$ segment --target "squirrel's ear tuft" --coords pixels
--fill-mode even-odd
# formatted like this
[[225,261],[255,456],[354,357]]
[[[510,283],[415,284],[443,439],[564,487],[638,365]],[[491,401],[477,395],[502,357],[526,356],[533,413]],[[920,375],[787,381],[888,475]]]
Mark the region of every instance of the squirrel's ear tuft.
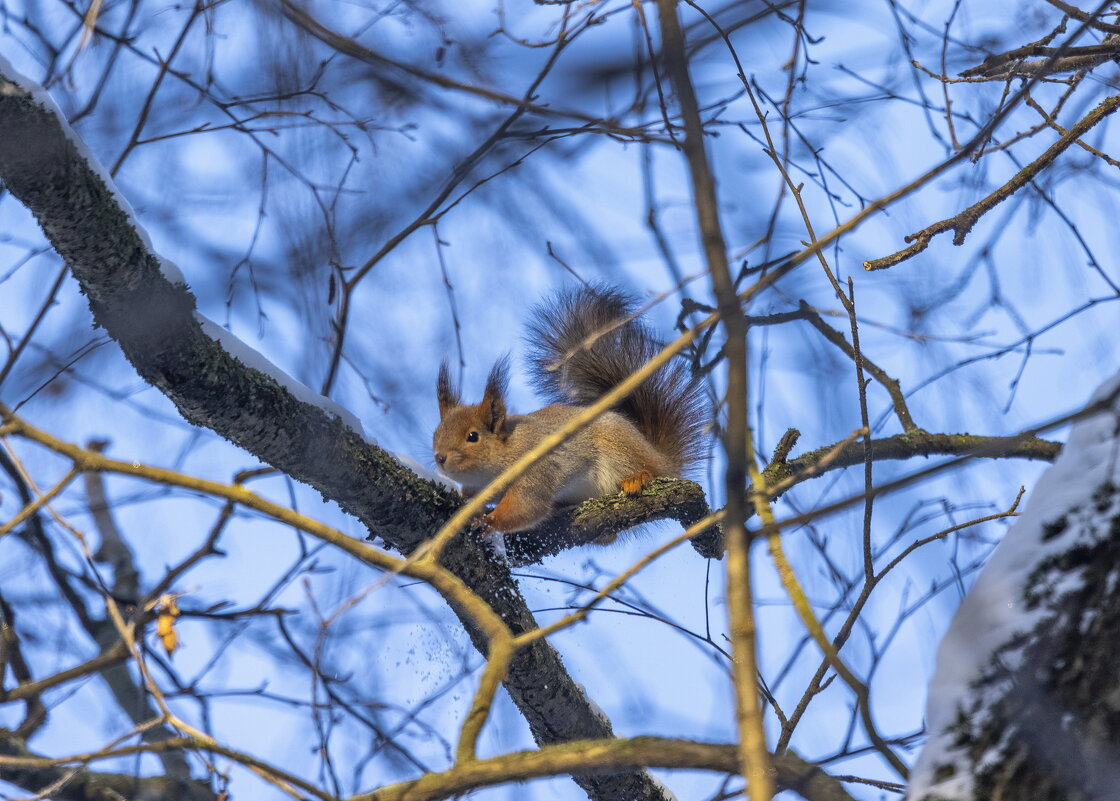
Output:
[[448,362],[445,358],[440,366],[437,377],[437,397],[441,421],[449,411],[461,405],[459,393],[453,386],[451,381]]
[[481,405],[485,424],[491,433],[497,433],[501,431],[504,425],[506,414],[505,396],[508,390],[509,372],[509,359],[508,355],[498,360],[492,368],[488,377],[483,400]]

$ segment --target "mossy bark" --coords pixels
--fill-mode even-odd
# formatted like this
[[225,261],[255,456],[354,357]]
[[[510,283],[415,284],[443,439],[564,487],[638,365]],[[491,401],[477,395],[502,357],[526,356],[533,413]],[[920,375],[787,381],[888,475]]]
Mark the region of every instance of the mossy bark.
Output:
[[[574,508],[561,510],[532,530],[505,535],[505,546],[508,559],[515,565],[527,565],[569,549],[597,542],[612,542],[618,534],[639,525],[659,520],[673,519],[686,528],[708,515],[710,511],[703,489],[693,481],[660,478],[650,482],[637,497],[618,494],[589,500]],[[719,528],[714,527],[693,537],[693,546],[704,556],[719,558],[722,552]]]

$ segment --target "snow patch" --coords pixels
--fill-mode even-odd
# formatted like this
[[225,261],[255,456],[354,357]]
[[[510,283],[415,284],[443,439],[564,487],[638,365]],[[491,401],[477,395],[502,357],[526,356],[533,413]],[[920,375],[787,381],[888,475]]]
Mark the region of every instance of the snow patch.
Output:
[[196,311],[194,316],[205,334],[219,343],[225,351],[246,365],[267,375],[286,389],[300,401],[316,406],[337,417],[354,431],[364,436],[362,425],[355,415],[340,405],[316,392],[303,383],[292,377],[231,332]]
[[576,682],[575,685],[594,716],[609,727],[610,721],[606,714],[602,709],[589,694],[583,684]]
[[[117,203],[124,212],[149,253],[156,254],[149,235],[145,228],[141,225],[130,203],[119,190],[110,174],[90,150],[84,141],[71,127],[65,115],[46,89],[37,82],[17,71],[4,56],[0,54],[0,75],[18,86],[30,95],[33,100],[55,116],[62,131],[89,166],[101,179]],[[173,262],[157,256],[160,263],[162,273],[174,284],[186,284],[181,271]]]
[[510,560],[506,546],[505,537],[502,532],[491,532],[488,536],[488,540],[498,558],[505,564],[510,567],[516,567]]
[[[1045,558],[1069,550],[1069,536],[1047,534],[1049,526],[1068,512],[1092,506],[1091,495],[1108,480],[1120,485],[1120,442],[1117,429],[1120,416],[1120,378],[1117,374],[1094,393],[1094,403],[1112,398],[1111,407],[1077,422],[1055,463],[1043,474],[1028,501],[1022,515],[1008,531],[962,603],[938,649],[935,672],[929,688],[926,716],[929,737],[913,769],[907,798],[916,801],[930,794],[947,800],[972,799],[972,775],[977,769],[954,744],[953,725],[960,709],[970,709],[982,696],[971,686],[988,665],[994,653],[1017,633],[1029,632],[1046,612],[1045,608],[1027,609],[1023,599],[1029,576]],[[1053,589],[1060,594],[1077,587],[1077,574],[1069,574]],[[941,766],[952,766],[954,775],[940,782],[934,776]],[[1017,652],[1002,651],[1001,661],[1014,660]]]
[[673,792],[654,776],[650,773],[649,777],[654,786],[658,788],[663,794],[667,801],[677,801],[677,798]]
[[[171,284],[176,285],[188,286],[182,271],[175,263],[161,256],[157,256],[160,272]],[[149,251],[154,253],[150,244],[146,240],[147,234],[133,218],[133,225],[137,228],[138,232],[145,241]]]
[[[457,486],[438,472],[422,465],[407,455],[387,452],[399,463],[409,469],[420,477],[438,484],[450,491],[458,492]],[[363,434],[367,442],[377,446],[376,441],[372,438]],[[360,433],[360,429],[356,429]]]

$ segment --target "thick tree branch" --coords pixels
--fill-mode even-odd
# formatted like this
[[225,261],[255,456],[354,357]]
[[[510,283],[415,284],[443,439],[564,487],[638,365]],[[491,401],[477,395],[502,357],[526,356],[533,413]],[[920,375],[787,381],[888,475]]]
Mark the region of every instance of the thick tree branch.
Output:
[[749,558],[751,539],[744,525],[750,510],[745,494],[748,478],[758,477],[751,449],[751,432],[747,418],[748,393],[747,374],[747,325],[731,274],[721,223],[715,179],[705,149],[703,124],[688,65],[684,37],[677,11],[677,0],[657,0],[658,18],[665,65],[675,91],[686,133],[682,147],[689,169],[693,201],[705,261],[717,298],[722,326],[726,335],[724,350],[728,365],[726,396],[727,415],[723,433],[723,447],[726,457],[724,480],[728,502],[723,514],[728,547],[727,574],[727,599],[739,739],[738,754],[750,801],[769,801],[774,792],[762,714],[757,687],[756,633]]
[[[396,549],[406,553],[433,534],[460,504],[458,497],[419,477],[323,408],[300,400],[273,378],[242,363],[202,330],[190,291],[168,279],[112,193],[68,139],[57,117],[12,80],[0,76],[0,180],[31,211],[86,293],[96,321],[108,331],[143,378],[167,395],[189,422],[212,429],[265,462],[322,492]],[[547,642],[538,642],[516,656],[505,683],[539,743],[613,737],[611,725],[591,704]],[[515,635],[537,627],[505,564],[478,539],[459,537],[445,553],[442,562],[499,613]],[[578,782],[594,799],[665,799],[664,792],[643,770],[604,776],[577,777]],[[477,647],[485,648],[485,637],[464,621]]]
[[505,535],[506,554],[512,564],[519,566],[541,561],[545,557],[600,540],[606,542],[613,541],[614,536],[635,526],[659,520],[673,519],[686,528],[711,513],[702,487],[692,481],[661,478],[649,483],[638,496],[616,495],[589,500],[571,509],[563,510],[532,530]]
[[1116,694],[1118,665],[1115,632],[1120,622],[1120,595],[1115,568],[1120,550],[1120,475],[1116,455],[1120,402],[1120,377],[1113,377],[1100,389],[1079,422],[1071,429],[1068,447],[1038,483],[1023,513],[1003,538],[962,603],[940,645],[927,708],[928,739],[916,763],[909,797],[917,801],[974,801],[1000,798],[1021,801],[1067,801],[1114,798],[1119,776],[1115,758],[1120,742],[1120,699]]

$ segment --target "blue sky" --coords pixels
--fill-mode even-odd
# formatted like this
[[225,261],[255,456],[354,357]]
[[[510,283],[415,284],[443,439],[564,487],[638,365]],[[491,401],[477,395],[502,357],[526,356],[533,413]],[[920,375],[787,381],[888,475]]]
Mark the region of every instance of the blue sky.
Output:
[[[310,387],[322,385],[330,355],[330,266],[359,267],[420,212],[446,181],[450,167],[493,132],[508,112],[471,96],[425,89],[394,96],[384,74],[335,56],[314,87],[330,94],[336,109],[311,92],[292,101],[234,106],[235,113],[285,112],[249,123],[263,130],[169,135],[223,123],[223,113],[173,76],[162,85],[143,135],[161,138],[132,150],[116,178],[160,254],[179,264],[204,313]],[[919,256],[886,272],[864,273],[860,263],[904,247],[903,236],[959,211],[1005,181],[1055,139],[1047,132],[953,170],[848,234],[826,254],[839,277],[853,277],[864,352],[903,384],[920,424],[931,431],[1003,434],[1074,409],[1119,365],[1116,305],[1104,300],[1037,337],[997,358],[982,358],[916,389],[964,360],[990,356],[1091,300],[1114,295],[1087,255],[1116,283],[1114,170],[1086,152],[1069,150],[1041,180],[984,216],[960,248],[941,235]],[[487,178],[432,227],[420,227],[375,266],[355,291],[345,354],[331,397],[354,413],[380,445],[429,465],[436,365],[462,342],[465,395],[477,394],[492,361],[508,350],[520,356],[520,321],[533,301],[575,281],[565,268],[652,297],[675,284],[646,225],[643,160],[648,156],[663,229],[684,275],[703,275],[683,159],[671,148],[581,133],[548,143],[512,136],[474,168],[463,190]],[[940,70],[943,25],[955,4],[932,2],[850,8],[810,2],[806,22],[812,64],[792,95],[792,168],[818,235],[938,163],[949,151],[941,83],[910,70],[892,7],[912,37],[909,56]],[[0,393],[3,402],[17,405],[84,347],[97,346],[20,409],[29,419],[65,439],[110,438],[114,454],[225,481],[255,460],[217,437],[185,425],[165,398],[143,384],[91,319],[84,299],[68,278],[33,343]],[[437,733],[453,741],[480,659],[432,592],[405,581],[376,587],[341,618],[323,656],[387,725],[450,685],[403,730],[403,741],[434,768],[448,764]],[[658,619],[616,606],[554,640],[568,667],[623,734],[652,733],[726,741],[734,735],[728,664],[712,647]],[[898,735],[919,728],[937,641],[971,576],[967,570],[1005,530],[996,523],[919,553],[877,591],[845,656],[865,676],[875,647],[888,643],[873,673],[874,711],[881,730]],[[329,3],[314,8],[338,30],[354,34],[372,48],[457,79],[520,95],[548,53],[513,40],[547,37],[560,10],[506,8],[511,35],[486,37],[499,20],[486,6],[431,5],[443,28],[407,7]],[[380,580],[329,550],[301,557],[310,542],[272,523],[245,515],[221,538],[227,557],[204,564],[183,581],[184,604],[198,610],[223,600],[251,608],[297,561],[307,572],[271,600],[292,610],[297,641],[313,650],[315,609],[331,610]],[[836,441],[860,425],[852,366],[805,324],[752,330],[751,417],[764,458],[788,426],[803,433],[795,454]],[[751,247],[765,233],[781,179],[758,143],[761,133],[724,48],[712,44],[694,56],[693,75],[703,102],[719,105],[710,145],[730,252],[755,264],[799,248],[805,228],[787,197],[768,245]],[[214,67],[214,96],[245,98],[309,85],[327,51],[297,38],[291,27],[250,6],[224,3],[191,30],[175,65],[198,82]],[[249,624],[184,622],[175,668],[212,691],[256,688],[307,701],[320,691],[291,659],[270,619]],[[878,502],[874,538],[894,553],[913,538],[1006,506],[1042,469],[1033,463],[977,463]],[[634,16],[620,4],[604,7],[606,22],[577,39],[539,90],[539,101],[596,115],[625,110],[634,92],[628,71],[606,84],[607,67],[630,64]],[[196,547],[217,513],[217,504],[123,479],[108,479],[118,518],[148,579]],[[0,36],[0,51],[73,116],[88,101],[111,51],[106,41],[78,50],[72,13],[54,1],[8,11],[37,13],[70,72],[49,71],[43,48],[18,24]],[[309,710],[259,697],[217,697],[210,702],[214,730],[242,748],[318,779]],[[722,644],[722,563],[709,564],[683,548],[644,572],[627,600]],[[27,212],[6,194],[0,200],[0,323],[13,338],[26,330],[61,264],[45,243]],[[820,659],[812,648],[793,651],[804,636],[761,549],[756,552],[763,675],[772,683],[793,660],[775,695],[793,706]],[[519,583],[534,609],[562,607],[576,597],[568,582],[602,582],[673,532],[666,524],[608,549],[583,549],[527,571]],[[122,53],[97,107],[74,126],[103,165],[113,165],[126,146],[156,70],[137,53]],[[831,569],[858,570],[861,515],[856,509],[788,534],[785,545],[821,615],[837,600]],[[1010,14],[985,2],[964,2],[952,22],[948,72],[979,64],[984,53],[1036,40],[1058,20],[1024,3]],[[57,711],[33,745],[52,755],[97,746],[126,729],[97,681],[57,694]],[[793,40],[788,24],[772,19],[735,33],[736,50],[761,90],[781,102]],[[413,774],[413,767],[381,757],[363,762],[370,732],[348,718],[330,738],[347,792]],[[807,758],[827,757],[844,743],[849,695],[836,681],[813,705],[793,744]],[[794,308],[802,297],[826,313],[841,309],[818,265],[809,261],[753,303],[755,315]],[[63,608],[46,603],[47,634],[33,644],[37,672],[55,671],[92,652]],[[0,544],[0,586],[29,603],[50,593],[38,557],[10,538]],[[1002,84],[953,84],[949,91],[958,139],[968,139],[999,103]],[[138,53],[169,52],[188,12],[142,3],[133,25]],[[809,482],[779,502],[779,514],[791,515],[857,492],[862,480],[855,470]],[[306,488],[273,476],[258,489],[360,537],[360,527]],[[526,727],[503,694],[481,746],[488,755],[531,745]],[[1116,88],[1115,64],[1088,77],[1062,112],[1067,126]],[[579,799],[579,788],[563,778],[480,792],[478,798]],[[680,798],[708,797],[721,777],[677,773],[665,778]],[[21,447],[20,455],[44,485],[63,468],[57,461]],[[996,130],[1000,142],[1038,122],[1036,112],[1020,108]],[[91,527],[79,488],[57,503],[79,526]],[[679,304],[674,294],[651,311],[652,322],[668,334]],[[839,762],[836,771],[891,777],[876,759]],[[528,411],[536,400],[515,370],[511,406]],[[932,585],[945,588],[893,630],[891,623]],[[235,770],[235,790],[264,799],[271,791]],[[654,92],[625,120],[659,122]],[[918,461],[876,467],[877,482],[926,466]],[[101,23],[119,31],[127,8],[107,2]],[[872,420],[890,408],[883,390],[871,387]],[[77,550],[54,530],[69,565],[83,570]],[[1035,98],[1051,105],[1065,86],[1044,86]],[[892,539],[916,507],[927,519]],[[201,722],[200,706],[184,699],[175,708]],[[693,297],[709,298],[705,277],[688,284]],[[1108,149],[1107,122],[1086,139]],[[4,491],[0,517],[15,513],[17,500]],[[20,711],[0,709],[0,725],[15,723]],[[897,433],[898,422],[887,416],[879,434]],[[845,317],[825,316],[844,332]]]

